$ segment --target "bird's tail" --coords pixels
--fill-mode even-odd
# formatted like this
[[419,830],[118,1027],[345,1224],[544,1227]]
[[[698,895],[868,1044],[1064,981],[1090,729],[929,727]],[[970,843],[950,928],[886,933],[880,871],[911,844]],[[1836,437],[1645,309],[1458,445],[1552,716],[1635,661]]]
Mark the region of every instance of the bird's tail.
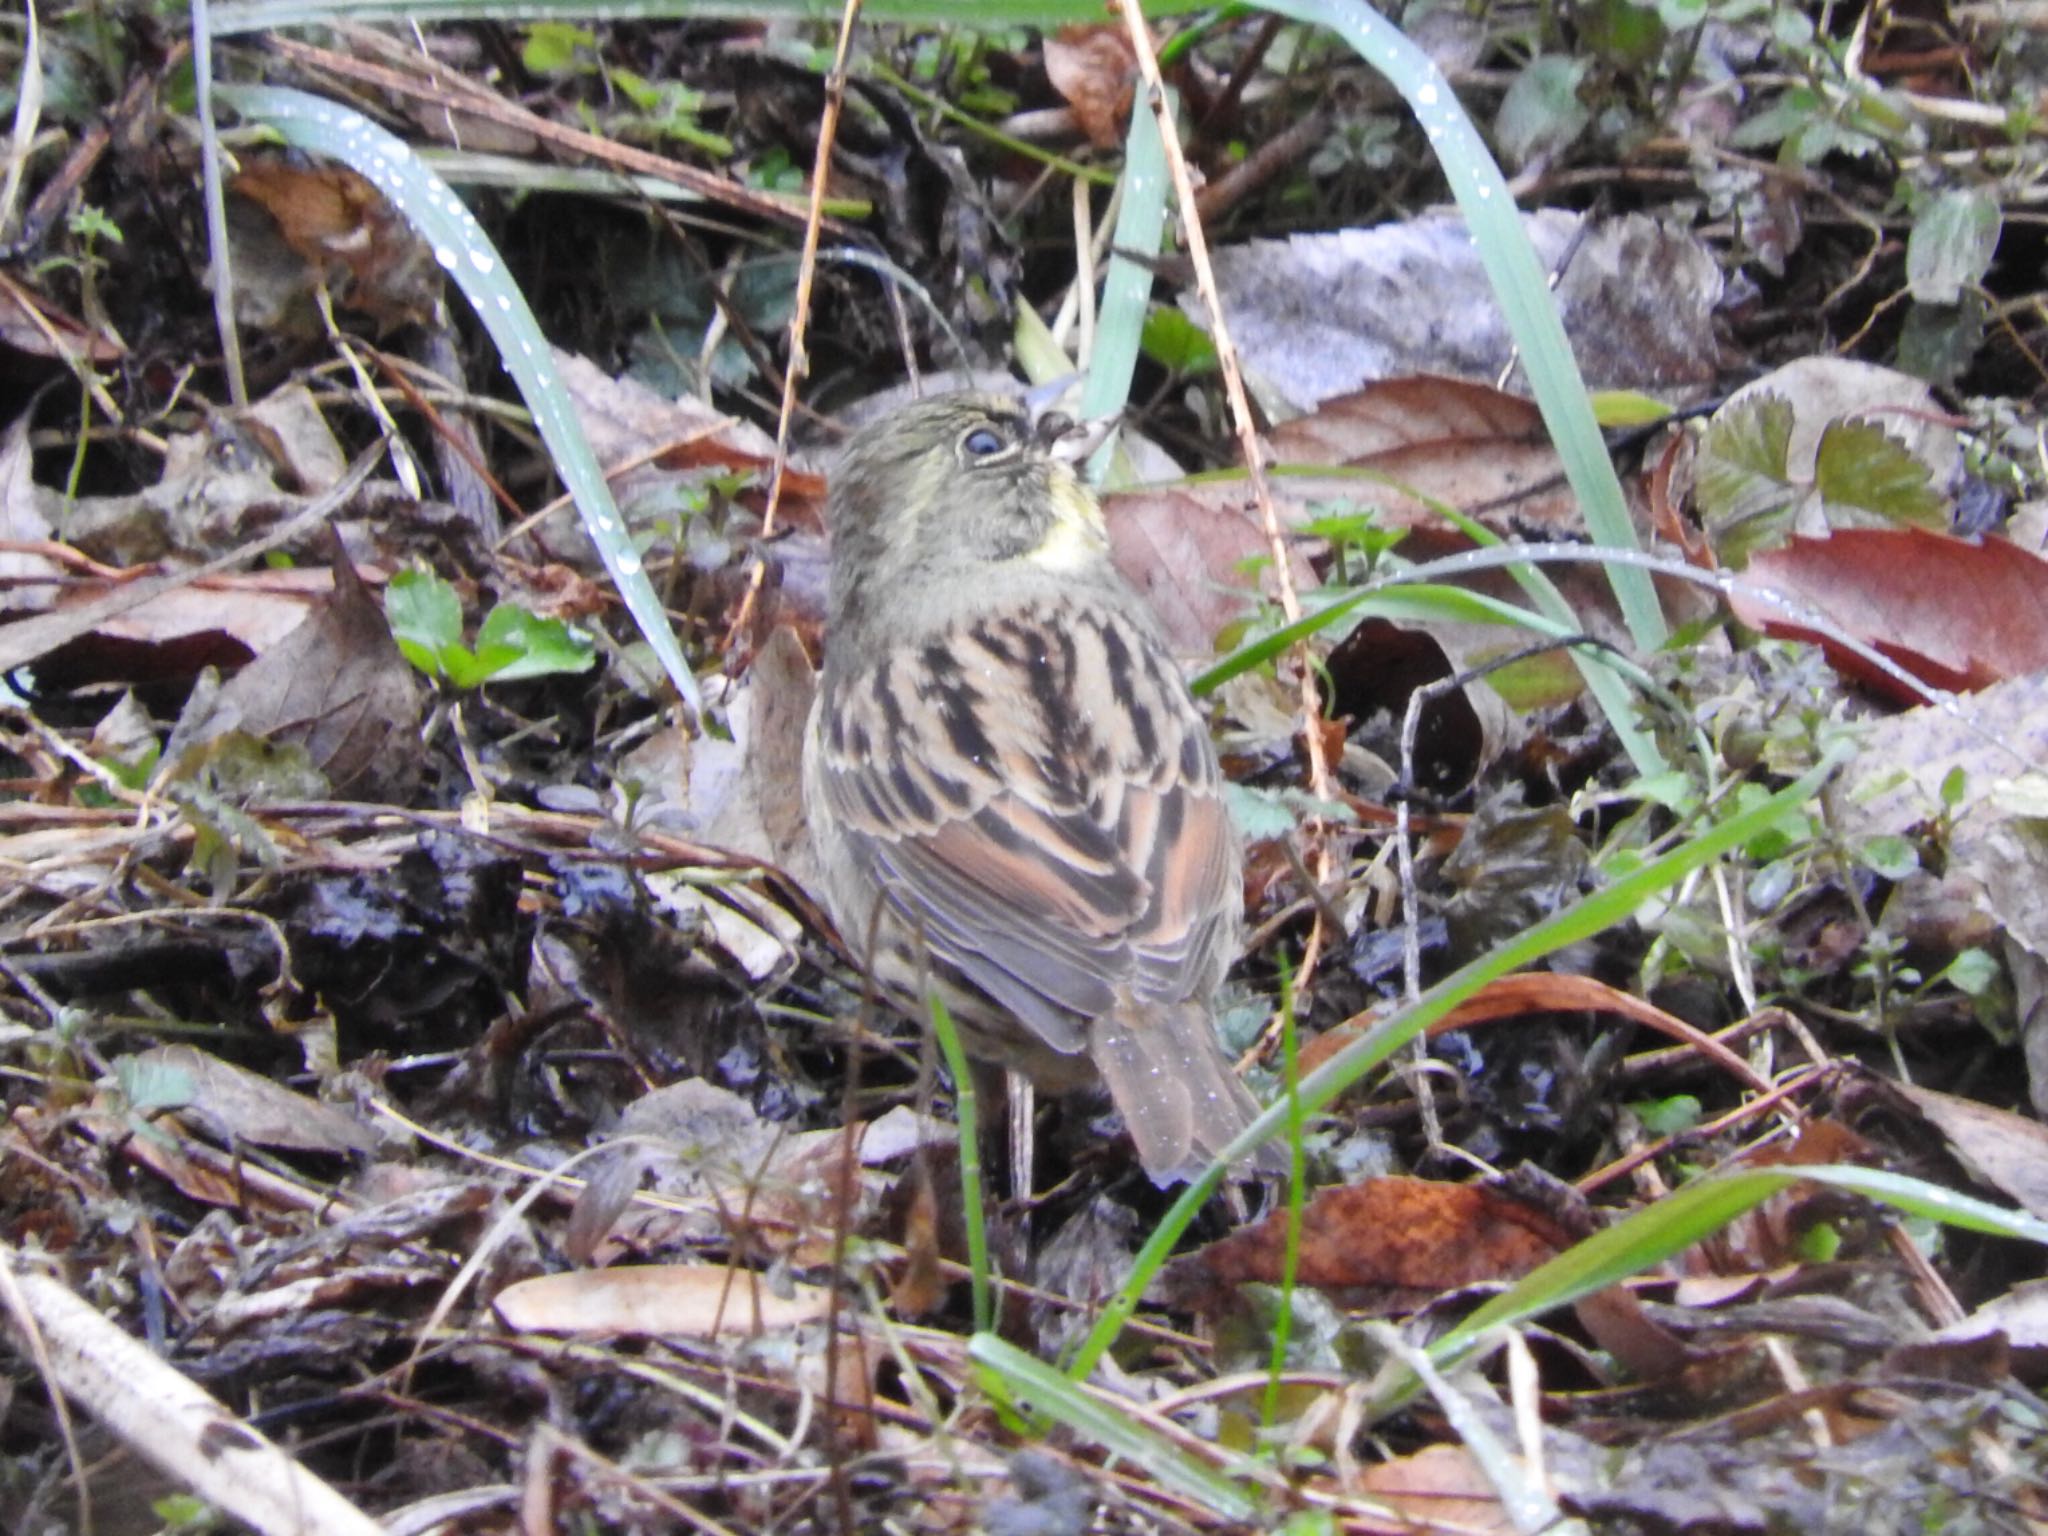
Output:
[[[1192,1179],[1248,1124],[1261,1108],[1224,1055],[1209,1010],[1193,1002],[1173,1005],[1136,1005],[1116,1008],[1098,1020],[1090,1033],[1090,1053],[1131,1133],[1148,1176],[1161,1186]],[[1269,1142],[1251,1160],[1258,1173],[1278,1173],[1286,1169],[1282,1149]]]

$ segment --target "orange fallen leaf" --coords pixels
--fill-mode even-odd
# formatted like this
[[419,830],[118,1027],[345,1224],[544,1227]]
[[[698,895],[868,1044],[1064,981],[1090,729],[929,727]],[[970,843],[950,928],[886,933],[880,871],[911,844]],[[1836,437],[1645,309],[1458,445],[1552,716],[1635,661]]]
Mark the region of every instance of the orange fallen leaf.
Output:
[[[1548,1211],[1497,1188],[1392,1176],[1317,1191],[1303,1213],[1297,1272],[1298,1283],[1329,1291],[1385,1290],[1435,1293],[1525,1275],[1570,1245],[1575,1236]],[[1222,1239],[1175,1266],[1177,1283],[1232,1287],[1247,1282],[1278,1283],[1287,1231],[1287,1212],[1278,1210],[1266,1219]]]

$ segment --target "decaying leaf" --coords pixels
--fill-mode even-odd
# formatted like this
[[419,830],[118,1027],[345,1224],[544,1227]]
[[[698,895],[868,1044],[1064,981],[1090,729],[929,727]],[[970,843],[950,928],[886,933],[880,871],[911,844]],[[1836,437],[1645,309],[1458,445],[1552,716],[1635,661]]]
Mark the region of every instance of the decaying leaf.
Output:
[[1739,567],[1756,551],[1773,547],[1794,533],[1811,537],[1849,527],[1944,527],[1947,505],[1961,477],[1961,458],[1954,426],[1922,381],[1892,370],[1829,356],[1791,362],[1734,393],[1715,414],[1702,438],[1694,485],[1702,521],[1722,562]]
[[[340,305],[369,315],[385,330],[430,319],[442,287],[442,272],[422,237],[367,180],[340,166],[314,166],[273,158],[246,159],[231,187],[235,196],[267,215],[281,244],[305,265],[297,275],[279,269],[270,284],[283,295],[325,286]],[[236,261],[239,284],[264,264],[249,241],[258,227],[248,219],[237,222],[246,239]]]
[[1103,499],[1114,558],[1119,568],[1149,601],[1177,654],[1204,659],[1214,654],[1218,633],[1255,605],[1257,585],[1244,571],[1245,564],[1270,553],[1247,490],[1231,487],[1205,487],[1202,493],[1174,486],[1113,493]]
[[[1434,213],[1405,223],[1225,246],[1214,257],[1229,328],[1250,370],[1296,413],[1376,381],[1429,372],[1480,382],[1498,378],[1513,356],[1511,344],[1462,217]],[[1637,214],[1583,228],[1579,216],[1553,209],[1525,215],[1524,225],[1546,267],[1564,269],[1557,291],[1569,337],[1589,386],[1667,392],[1698,390],[1711,382],[1719,346],[1711,322],[1724,285],[1716,258],[1698,239]],[[1181,301],[1196,323],[1206,323],[1193,294]]]
[[1138,72],[1127,33],[1120,24],[1105,23],[1092,25],[1069,25],[1049,34],[1044,41],[1044,67],[1055,89],[1067,100],[1086,135],[1099,149],[1119,148],[1126,130]]
[[[1550,1212],[1491,1188],[1402,1177],[1388,1177],[1316,1191],[1304,1213],[1297,1276],[1300,1283],[1338,1294],[1366,1292],[1412,1300],[1457,1288],[1524,1275],[1569,1245],[1576,1236]],[[1175,1266],[1176,1285],[1195,1293],[1253,1282],[1278,1284],[1288,1219],[1283,1210],[1216,1243]]]
[[303,745],[336,796],[381,802],[406,800],[420,780],[423,750],[418,738],[421,706],[419,677],[397,649],[380,605],[371,598],[346,556],[338,553],[332,567],[334,589],[300,625],[243,669],[223,688],[217,704],[215,730],[238,727],[275,742]]
[[336,1107],[318,1102],[191,1045],[168,1045],[121,1058],[117,1068],[129,1108],[144,1115],[174,1110],[208,1129],[227,1147],[242,1143],[298,1151],[354,1155],[371,1151],[376,1143],[360,1123]]

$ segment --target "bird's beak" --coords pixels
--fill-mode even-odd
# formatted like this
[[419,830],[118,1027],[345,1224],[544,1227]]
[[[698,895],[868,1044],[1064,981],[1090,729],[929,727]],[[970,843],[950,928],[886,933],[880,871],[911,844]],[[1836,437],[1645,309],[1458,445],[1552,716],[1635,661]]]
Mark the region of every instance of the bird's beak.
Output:
[[1037,419],[1034,435],[1052,459],[1077,467],[1088,461],[1107,439],[1120,422],[1120,416],[1111,415],[1078,422],[1064,413],[1050,412]]

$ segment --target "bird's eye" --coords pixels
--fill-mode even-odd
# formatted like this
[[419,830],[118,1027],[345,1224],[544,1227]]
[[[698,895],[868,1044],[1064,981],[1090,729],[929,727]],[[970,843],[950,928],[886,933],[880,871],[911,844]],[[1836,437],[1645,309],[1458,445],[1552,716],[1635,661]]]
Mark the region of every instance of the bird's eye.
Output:
[[970,431],[962,440],[962,447],[967,454],[976,457],[989,457],[1002,451],[1006,445],[1001,435],[991,428],[981,427]]

